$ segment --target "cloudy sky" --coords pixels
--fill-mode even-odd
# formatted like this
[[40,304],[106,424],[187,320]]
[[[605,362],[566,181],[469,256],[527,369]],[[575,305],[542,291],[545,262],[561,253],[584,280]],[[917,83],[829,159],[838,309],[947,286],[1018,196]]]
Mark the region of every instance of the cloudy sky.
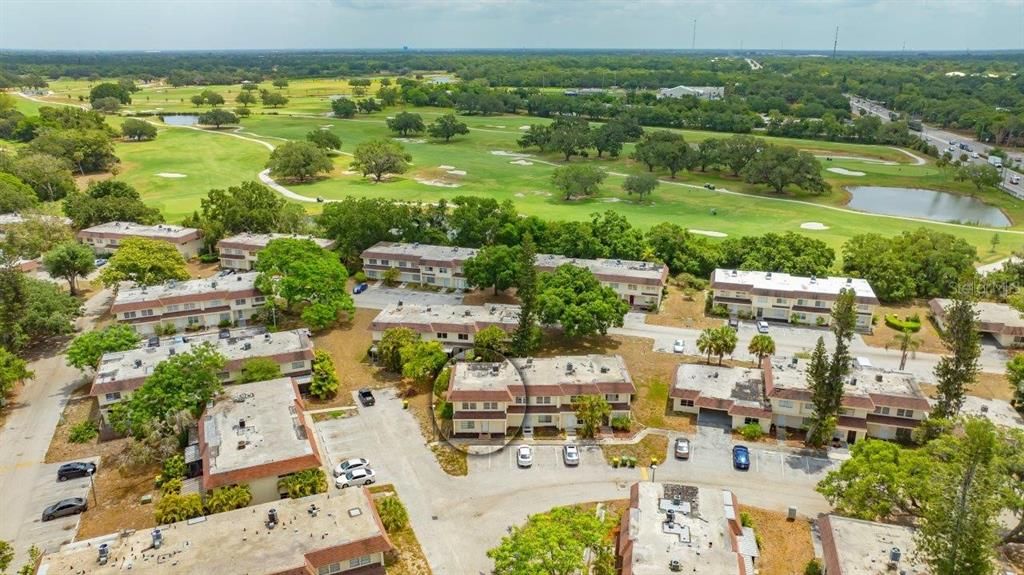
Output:
[[537,49],[560,48],[620,48],[687,49],[693,42],[693,19],[697,19],[696,48],[831,49],[835,27],[839,25],[839,48],[849,50],[945,50],[1024,49],[1024,0],[0,0],[0,48],[68,50],[150,50],[411,48],[416,49],[459,48]]

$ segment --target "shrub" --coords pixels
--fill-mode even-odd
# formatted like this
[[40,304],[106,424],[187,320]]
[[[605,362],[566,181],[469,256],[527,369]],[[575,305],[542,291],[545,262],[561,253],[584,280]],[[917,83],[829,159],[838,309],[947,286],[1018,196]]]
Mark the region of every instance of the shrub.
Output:
[[364,271],[360,270],[353,274],[353,278],[356,283],[363,283],[367,281],[367,277]]
[[219,261],[219,257],[218,254],[212,253],[206,253],[199,255],[199,261],[203,263],[214,263]]
[[162,524],[172,523],[182,521],[203,515],[203,504],[200,495],[196,493],[186,495],[176,494],[171,494],[163,495],[157,503],[155,507],[155,518],[157,523]]
[[817,559],[811,559],[806,565],[803,571],[804,575],[823,575],[823,571],[822,567],[820,563]]
[[327,491],[327,480],[322,468],[312,468],[292,474],[282,478],[278,482],[278,488],[283,490],[287,493],[289,497],[295,499]]
[[714,316],[727,317],[729,314],[727,307],[721,304],[716,304],[711,309],[710,314]]
[[313,370],[313,375],[310,389],[310,393],[319,399],[324,400],[332,398],[336,396],[339,388],[339,383],[333,361],[329,354],[321,349],[314,350],[314,359],[312,364]]
[[450,374],[450,368],[446,366],[438,375],[435,379],[433,386],[433,392],[437,398],[444,398],[449,386]]
[[448,420],[452,420],[454,415],[454,411],[453,404],[442,400],[441,405],[440,412],[442,419]]
[[827,322],[824,317],[818,316],[816,319],[816,325],[820,327],[825,326]]
[[614,430],[621,431],[629,431],[631,428],[631,419],[627,416],[618,416],[611,419],[611,426]]
[[403,503],[399,500],[397,496],[388,496],[377,501],[377,506],[381,521],[388,533],[393,533],[404,529],[408,524],[408,513]]
[[162,495],[180,494],[183,487],[183,480],[180,478],[174,478],[163,482],[160,486],[160,491]]
[[741,525],[744,527],[753,527],[753,522],[751,517],[748,512],[740,512]]
[[206,505],[206,509],[207,513],[218,513],[241,508],[249,505],[252,499],[252,495],[248,485],[235,485],[233,486],[227,486],[216,489],[207,496]]
[[98,427],[96,423],[90,420],[86,420],[71,427],[69,434],[69,441],[76,444],[87,443],[98,436]]
[[919,315],[915,314],[904,319],[900,319],[896,314],[889,314],[884,317],[885,324],[889,327],[900,332],[907,330],[916,334],[921,328],[921,323]]
[[617,469],[620,465],[620,458],[616,456],[612,458],[611,465]]
[[738,433],[745,439],[750,441],[757,440],[764,436],[760,424],[751,422],[742,426],[737,429]]
[[164,460],[161,473],[157,480],[157,485],[159,486],[168,481],[175,479],[185,479],[187,468],[182,454],[175,454]]
[[224,319],[219,322],[218,325],[219,328],[228,328],[233,326],[233,322],[232,321],[228,319]]

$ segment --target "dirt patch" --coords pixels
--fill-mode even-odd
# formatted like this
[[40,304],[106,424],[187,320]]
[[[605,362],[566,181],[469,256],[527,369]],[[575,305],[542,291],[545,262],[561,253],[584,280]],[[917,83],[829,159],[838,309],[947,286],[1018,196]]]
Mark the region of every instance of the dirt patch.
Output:
[[635,444],[619,445],[602,445],[602,451],[607,462],[611,465],[615,458],[630,457],[635,458],[637,466],[648,466],[655,460],[659,463],[665,461],[668,450],[668,437],[661,435],[648,435]]
[[331,357],[334,363],[339,381],[339,390],[335,398],[326,401],[313,398],[306,400],[310,410],[353,405],[352,392],[363,387],[380,388],[400,382],[400,378],[393,374],[387,373],[373,365],[367,357],[367,352],[372,343],[372,334],[368,327],[378,312],[374,310],[357,308],[352,320],[329,330],[315,335],[313,339],[315,347],[326,351]]
[[80,191],[87,189],[88,185],[94,182],[106,181],[114,177],[113,173],[107,172],[101,173],[74,176],[74,179],[76,186]]
[[636,383],[637,390],[631,408],[633,418],[644,426],[692,433],[696,430],[695,421],[695,416],[687,414],[679,414],[672,411],[669,395],[671,388],[670,380],[665,380],[657,378],[649,378]]
[[[387,572],[392,575],[430,575],[432,572],[421,546],[410,524],[407,524],[403,529],[393,532],[389,532],[389,536],[396,550],[394,555],[386,558],[385,563]],[[371,486],[370,491],[374,500],[378,501],[386,497],[400,497],[392,484]]]
[[810,525],[807,519],[798,519],[794,521],[788,521],[784,513],[765,510],[740,504],[740,512],[748,515],[761,545],[761,556],[758,562],[758,570],[761,575],[798,575],[802,573],[806,565],[814,556]]
[[705,315],[705,305],[706,291],[697,291],[688,298],[683,289],[675,286],[668,286],[667,295],[663,300],[660,312],[648,314],[645,320],[647,324],[696,329],[702,329],[723,326],[723,319]]
[[89,385],[84,385],[75,391],[65,408],[54,434],[44,460],[46,464],[117,453],[124,447],[124,440],[101,443],[95,438],[85,443],[71,443],[69,439],[70,429],[76,425],[89,420],[98,421],[98,410],[95,399],[87,395]]
[[498,292],[498,294],[494,293],[493,289],[479,289],[468,292],[464,295],[463,304],[468,305],[502,304],[517,305],[520,303],[515,294],[515,288]]
[[[984,399],[996,399],[1009,402],[1013,397],[1013,389],[1010,385],[1004,374],[980,372],[977,381],[967,389],[967,394]],[[921,384],[921,389],[924,394],[931,398],[937,398],[937,386],[930,384]]]
[[[888,344],[890,348],[898,351],[899,347],[891,344],[892,338],[901,332],[887,326],[884,321],[885,314],[897,314],[901,319],[916,314],[920,317],[922,325],[921,330],[914,335],[922,342],[917,351],[925,353],[945,353],[945,349],[934,323],[929,319],[930,311],[924,302],[901,305],[881,306],[877,308],[875,314],[878,319],[872,334],[863,334],[863,340],[869,345],[883,348]],[[912,356],[907,358],[909,363],[913,361]]]
[[186,263],[186,269],[190,276],[195,279],[202,279],[210,277],[216,274],[219,270],[219,265],[217,262],[209,263],[204,263],[197,260],[192,260]]

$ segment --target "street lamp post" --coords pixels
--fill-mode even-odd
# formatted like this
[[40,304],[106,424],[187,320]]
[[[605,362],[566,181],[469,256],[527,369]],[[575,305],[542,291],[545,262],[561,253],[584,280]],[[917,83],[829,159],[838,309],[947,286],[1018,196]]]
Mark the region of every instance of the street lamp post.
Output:
[[89,473],[92,494],[93,494],[94,503],[98,506],[99,505],[98,498],[98,494],[96,490],[94,477],[95,475],[95,471]]
[[651,463],[649,467],[651,474],[651,483],[655,482],[655,473],[657,468],[657,464]]

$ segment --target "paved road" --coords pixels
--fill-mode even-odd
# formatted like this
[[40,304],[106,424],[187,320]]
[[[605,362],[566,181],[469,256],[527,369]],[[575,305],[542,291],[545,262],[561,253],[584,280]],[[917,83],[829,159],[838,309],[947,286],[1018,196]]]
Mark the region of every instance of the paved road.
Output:
[[[701,330],[645,324],[645,313],[628,313],[622,328],[611,328],[608,333],[653,339],[654,351],[671,352],[674,341],[681,338],[684,342],[684,353],[698,355],[696,342]],[[819,336],[824,338],[830,350],[836,340],[829,329],[811,327],[799,327],[786,324],[770,323],[770,333],[776,344],[776,356],[789,357],[797,353],[812,351]],[[859,335],[855,335],[851,343],[851,351],[854,356],[867,358],[876,367],[898,369],[901,357],[900,351],[868,346]],[[1006,351],[989,342],[982,344],[982,355],[980,361],[982,371],[1003,374],[1009,357]],[[914,358],[909,358],[905,370],[928,382],[933,379],[933,371],[941,356],[928,353],[917,353]],[[757,333],[753,322],[742,321],[738,330],[738,342],[734,356],[741,359],[752,357],[745,353],[750,340]]]
[[400,301],[405,304],[428,305],[450,305],[461,304],[463,300],[463,294],[457,291],[449,293],[440,292],[420,291],[398,287],[390,288],[378,283],[370,284],[365,292],[353,296],[355,306],[360,308],[381,309]]
[[[63,354],[40,358],[29,365],[35,373],[35,379],[29,382],[14,401],[15,405],[0,432],[0,490],[3,498],[2,512],[0,512],[0,539],[12,542],[18,554],[16,565],[23,561],[30,545],[50,542],[52,533],[42,533],[32,524],[42,511],[40,489],[45,492],[55,476],[51,465],[44,464],[43,459],[63,410],[73,390],[84,382],[84,377],[78,370],[67,366]],[[104,289],[85,303],[85,315],[76,322],[80,330],[90,330],[98,317],[109,303],[112,293]],[[73,537],[74,529],[65,533],[66,537]]]
[[[413,527],[435,573],[457,575],[490,573],[491,563],[484,553],[498,543],[510,525],[523,523],[529,515],[561,505],[627,497],[630,484],[648,478],[648,469],[614,469],[602,463],[599,448],[584,447],[580,468],[567,468],[560,462],[558,446],[538,446],[532,469],[517,469],[511,450],[469,458],[470,472],[466,477],[450,477],[440,470],[430,451],[424,446],[416,423],[389,391],[381,392],[376,405],[348,418],[322,421],[315,426],[330,465],[350,457],[367,457],[378,474],[380,482],[394,484],[408,508]],[[794,504],[805,516],[826,512],[829,504],[812,489],[816,482],[835,463],[826,459],[792,456],[776,450],[753,448],[753,469],[749,472],[733,471],[729,457],[730,438],[722,431],[713,429],[694,439],[693,460],[686,462],[668,461],[655,472],[655,480],[688,483],[702,487],[732,489],[744,503],[781,511]]]

